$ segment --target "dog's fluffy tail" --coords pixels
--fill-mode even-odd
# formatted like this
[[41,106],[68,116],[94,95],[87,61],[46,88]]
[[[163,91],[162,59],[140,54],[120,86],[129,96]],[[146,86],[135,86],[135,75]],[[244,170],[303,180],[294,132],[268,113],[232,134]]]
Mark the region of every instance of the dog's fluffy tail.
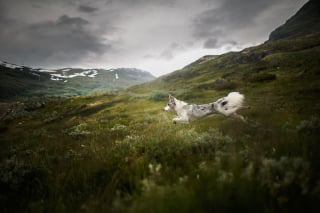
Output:
[[234,113],[240,108],[241,108],[244,101],[244,95],[243,95],[238,92],[231,92],[226,97],[219,99],[216,103],[217,105],[216,110],[221,113],[227,116],[228,116]]

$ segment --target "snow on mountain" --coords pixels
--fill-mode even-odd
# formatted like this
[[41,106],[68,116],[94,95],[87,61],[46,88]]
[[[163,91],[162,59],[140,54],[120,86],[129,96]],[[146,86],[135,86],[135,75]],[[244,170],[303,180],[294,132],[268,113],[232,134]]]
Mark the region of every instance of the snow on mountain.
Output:
[[72,68],[67,68],[60,71],[67,72],[71,70],[71,69]]
[[110,74],[114,75],[113,80],[114,81],[119,79],[119,74],[127,76],[128,75],[132,75],[136,78],[140,78],[142,76],[149,76],[151,80],[153,76],[149,72],[133,68],[122,68],[103,70],[105,69],[89,69],[73,68],[51,69],[35,68],[31,68],[10,63],[4,61],[0,61],[0,66],[2,66],[13,70],[17,69],[21,71],[28,72],[32,75],[39,78],[43,75],[40,73],[46,73],[46,75],[50,80],[54,81],[69,82],[66,80],[78,77],[82,77],[95,78],[99,74],[104,75],[109,72]]
[[41,69],[37,69],[38,72],[46,72],[50,73],[57,72],[55,70]]
[[68,75],[66,72],[70,71],[72,69],[65,69],[60,71],[62,71],[62,74],[58,73],[54,74],[50,74],[51,76],[51,80],[63,80],[69,78],[80,77],[78,76],[94,78],[98,73],[98,71],[96,70],[85,70],[81,72],[78,72]]

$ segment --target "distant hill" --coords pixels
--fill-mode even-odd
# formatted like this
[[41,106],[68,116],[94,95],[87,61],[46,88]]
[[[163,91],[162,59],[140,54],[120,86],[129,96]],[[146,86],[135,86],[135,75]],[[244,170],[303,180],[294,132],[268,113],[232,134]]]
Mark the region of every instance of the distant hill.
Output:
[[309,34],[315,33],[320,31],[320,1],[318,0],[311,0],[305,4],[297,13],[288,20],[287,19],[286,23],[276,29],[272,32],[271,33],[269,37],[269,41],[276,41],[274,40],[293,38]]
[[0,61],[0,100],[10,100],[33,97],[63,97],[77,95],[85,95],[96,92],[104,92],[126,88],[130,86],[146,82],[155,78],[153,75],[146,71],[133,68],[123,68],[104,70],[106,69],[92,69],[68,68],[53,70],[31,68]]

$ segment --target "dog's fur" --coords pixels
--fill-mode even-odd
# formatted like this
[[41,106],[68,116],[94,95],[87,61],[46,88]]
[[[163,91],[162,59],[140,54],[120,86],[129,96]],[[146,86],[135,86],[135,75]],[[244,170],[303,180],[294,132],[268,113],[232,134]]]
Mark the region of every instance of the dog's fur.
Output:
[[244,95],[243,95],[238,92],[231,92],[225,97],[221,98],[214,102],[207,104],[198,105],[196,104],[189,104],[183,101],[177,99],[169,94],[169,101],[164,110],[168,111],[169,110],[173,110],[177,113],[177,117],[173,118],[173,123],[180,122],[187,122],[202,118],[212,114],[224,114],[222,115],[238,118],[245,122],[244,116],[237,114],[237,111],[241,108],[243,108]]

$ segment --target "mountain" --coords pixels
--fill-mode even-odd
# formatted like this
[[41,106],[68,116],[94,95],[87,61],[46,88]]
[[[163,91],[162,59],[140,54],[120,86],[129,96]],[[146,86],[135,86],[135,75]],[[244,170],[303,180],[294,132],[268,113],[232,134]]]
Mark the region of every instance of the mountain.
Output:
[[84,95],[96,92],[104,92],[126,88],[133,85],[143,83],[151,80],[155,78],[153,75],[146,71],[132,68],[123,68],[104,70],[106,69],[92,69],[68,68],[52,70],[31,68],[23,66],[20,66],[6,62],[0,62],[0,76],[1,81],[0,90],[0,100],[9,100],[18,99],[22,97],[46,97],[61,96]]
[[274,40],[293,38],[314,33],[319,32],[320,30],[320,1],[318,0],[311,0],[305,4],[297,13],[288,20],[287,19],[286,23],[276,29],[272,32],[271,33],[269,37],[269,41],[276,41]]

